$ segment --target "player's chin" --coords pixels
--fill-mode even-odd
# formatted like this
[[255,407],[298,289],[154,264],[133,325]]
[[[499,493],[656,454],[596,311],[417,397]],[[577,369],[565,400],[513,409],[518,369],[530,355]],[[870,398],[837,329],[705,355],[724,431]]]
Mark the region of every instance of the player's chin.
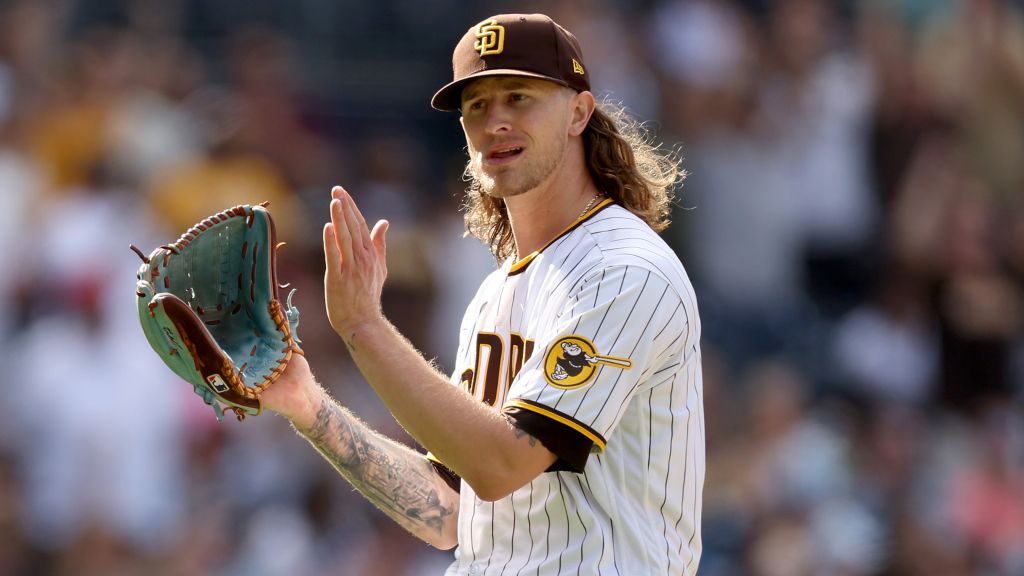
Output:
[[504,199],[517,196],[531,190],[537,184],[530,182],[529,178],[523,178],[523,174],[512,170],[504,170],[493,173],[489,179],[490,185],[486,187],[481,188],[485,193],[493,197]]

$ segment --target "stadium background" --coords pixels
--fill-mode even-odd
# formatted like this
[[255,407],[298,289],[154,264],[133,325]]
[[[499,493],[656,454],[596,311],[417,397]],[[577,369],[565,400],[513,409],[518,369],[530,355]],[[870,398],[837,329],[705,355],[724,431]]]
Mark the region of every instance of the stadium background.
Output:
[[408,440],[357,375],[322,315],[320,234],[330,185],[345,184],[370,218],[392,219],[385,312],[422,349],[450,371],[459,317],[479,279],[493,266],[482,246],[462,238],[458,208],[464,151],[456,116],[431,111],[428,96],[450,76],[450,49],[468,25],[494,12],[545,10],[580,36],[597,92],[622,101],[683,157],[689,175],[666,239],[678,250],[698,289],[703,318],[708,462],[701,575],[1007,575],[1024,573],[1024,24],[1024,8],[1018,0],[685,0],[521,2],[265,0],[10,0],[0,3],[0,345],[0,574],[422,575],[440,573],[451,553],[430,551],[368,506],[277,417],[220,422],[149,351],[135,318],[131,242],[150,250],[209,213],[240,202],[270,201],[285,240],[281,277],[299,288],[300,333],[314,370],[335,394],[380,430]]

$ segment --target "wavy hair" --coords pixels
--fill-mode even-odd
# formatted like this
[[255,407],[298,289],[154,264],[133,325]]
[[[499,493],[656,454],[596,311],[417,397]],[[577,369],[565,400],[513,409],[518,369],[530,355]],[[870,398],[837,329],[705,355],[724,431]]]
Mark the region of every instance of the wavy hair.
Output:
[[[680,157],[676,152],[663,150],[654,141],[649,131],[620,105],[605,101],[598,104],[583,134],[585,159],[588,171],[602,193],[642,219],[657,233],[663,230],[670,224],[671,206],[676,188],[685,179],[686,173],[680,165]],[[515,245],[505,203],[502,199],[492,197],[483,192],[480,182],[475,179],[468,162],[463,177],[469,183],[464,205],[466,233],[484,242],[499,262],[514,254]]]

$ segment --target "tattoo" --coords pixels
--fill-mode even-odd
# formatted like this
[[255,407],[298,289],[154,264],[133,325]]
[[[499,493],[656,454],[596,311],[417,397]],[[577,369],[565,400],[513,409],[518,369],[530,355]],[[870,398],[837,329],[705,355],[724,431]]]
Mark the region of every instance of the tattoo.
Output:
[[538,442],[537,438],[536,438],[520,428],[516,426],[509,419],[510,425],[512,423],[513,431],[517,439],[527,436],[530,447],[536,447]]
[[315,422],[308,434],[308,438],[322,438],[326,432],[331,420],[330,402],[326,401],[322,401],[321,405],[317,413]]
[[349,339],[343,339],[344,344],[345,343],[347,348],[352,352],[356,352],[356,345],[355,341],[356,333],[353,331]]
[[418,535],[426,530],[439,534],[443,531],[447,519],[455,513],[455,504],[449,501],[446,506],[434,483],[435,473],[431,464],[419,454],[404,446],[374,433],[354,416],[329,399],[324,399],[317,414],[315,423],[305,435],[323,456],[358,490],[370,501],[412,533]]

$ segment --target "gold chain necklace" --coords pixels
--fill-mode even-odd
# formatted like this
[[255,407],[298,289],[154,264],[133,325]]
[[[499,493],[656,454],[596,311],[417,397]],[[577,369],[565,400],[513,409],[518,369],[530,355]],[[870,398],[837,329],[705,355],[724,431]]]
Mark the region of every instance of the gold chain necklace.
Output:
[[581,219],[585,215],[586,215],[597,202],[603,198],[603,195],[598,195],[593,197],[580,214],[577,218],[577,220]]

